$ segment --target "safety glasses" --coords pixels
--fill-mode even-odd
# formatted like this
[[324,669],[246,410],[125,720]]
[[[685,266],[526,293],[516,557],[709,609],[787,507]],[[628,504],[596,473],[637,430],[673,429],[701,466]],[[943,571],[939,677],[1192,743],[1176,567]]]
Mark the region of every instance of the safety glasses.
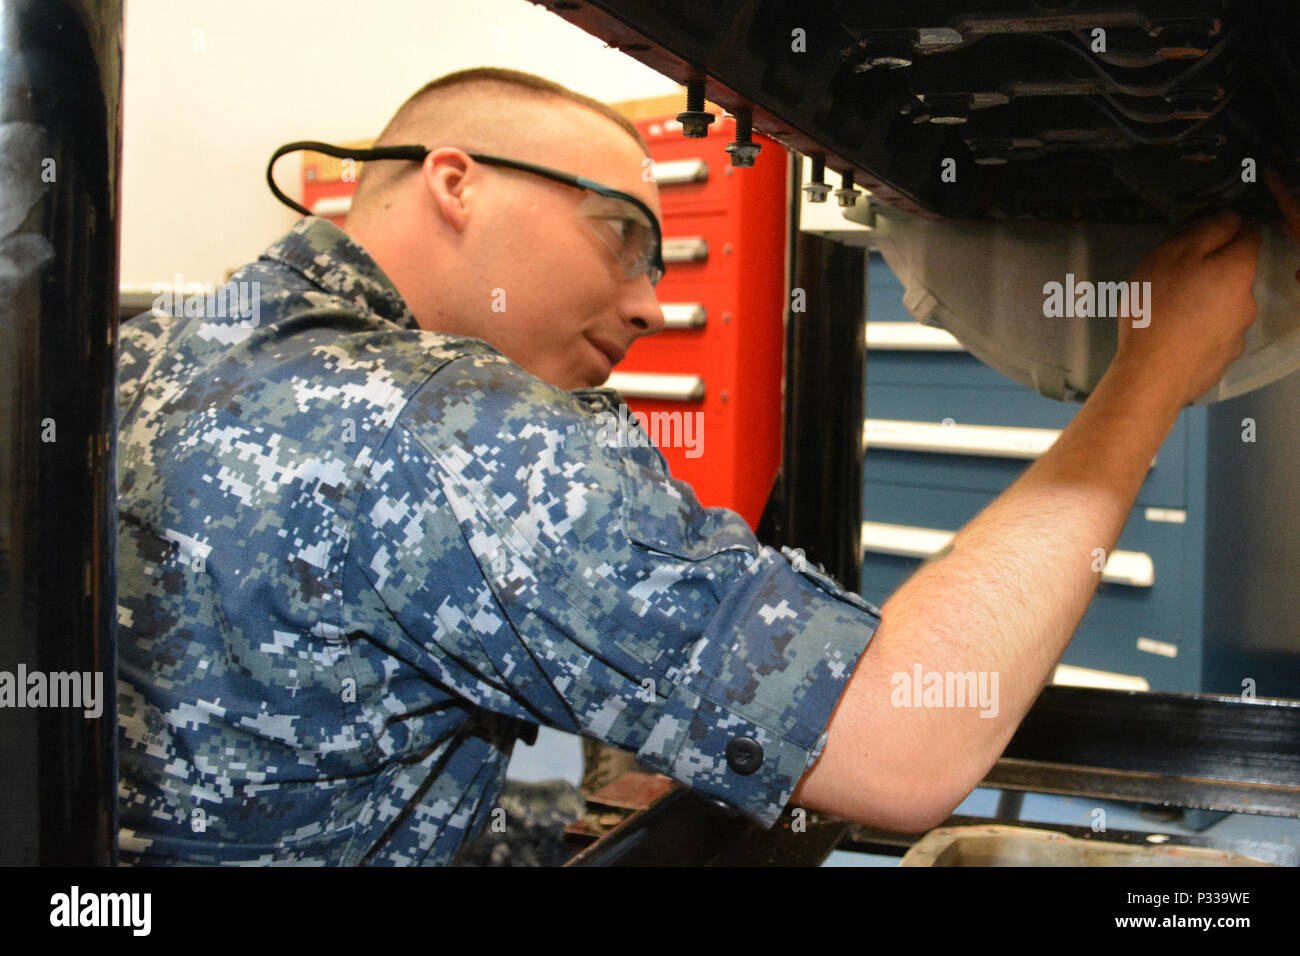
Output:
[[[479,153],[466,152],[473,161],[532,174],[592,193],[578,205],[578,214],[586,220],[615,256],[628,280],[647,275],[656,286],[664,274],[661,228],[655,215],[645,203],[633,195],[573,174],[522,161]],[[274,182],[272,171],[275,162],[285,153],[307,149],[340,158],[351,158],[362,161],[397,159],[422,162],[431,150],[421,146],[404,146],[363,149],[348,149],[314,141],[299,141],[282,146],[273,153],[267,169],[268,185],[277,199],[304,215],[311,216],[311,212],[285,195]]]

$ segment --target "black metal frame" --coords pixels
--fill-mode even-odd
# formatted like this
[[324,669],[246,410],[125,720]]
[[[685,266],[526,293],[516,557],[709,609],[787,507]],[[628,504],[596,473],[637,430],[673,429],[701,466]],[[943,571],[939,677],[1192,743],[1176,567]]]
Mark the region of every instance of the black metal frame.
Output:
[[10,270],[0,291],[6,302],[6,340],[0,352],[0,380],[7,392],[0,411],[0,670],[102,674],[102,715],[87,719],[80,708],[0,709],[0,864],[106,865],[117,862],[115,591],[115,359],[120,191],[122,28],[122,0],[3,0],[0,4],[0,121],[29,134],[9,138],[5,159],[16,180],[5,188],[32,201],[26,216],[3,237]]
[[[707,98],[735,114],[752,112],[752,128],[807,156],[824,156],[827,169],[853,177],[889,206],[928,218],[1149,221],[1179,221],[1228,204],[1255,217],[1276,219],[1278,213],[1264,191],[1243,186],[1239,163],[1246,155],[1277,166],[1289,177],[1300,171],[1300,113],[1294,105],[1300,67],[1293,54],[1295,22],[1284,7],[1257,0],[1094,0],[1049,8],[1029,0],[966,4],[956,16],[951,0],[917,0],[904,4],[741,0],[585,0],[581,3],[532,0],[681,84],[703,80]],[[1190,66],[1176,54],[1101,59],[1088,52],[1087,33],[1098,26],[1112,32],[1118,51],[1141,39],[1151,48],[1205,47],[1206,53]],[[1166,93],[1194,96],[1204,88],[1225,91],[1208,114],[1166,100]],[[907,69],[858,68],[865,59],[901,45]],[[928,43],[923,54],[913,51],[922,29],[945,30],[959,39]],[[929,122],[931,112],[955,99],[960,123]],[[943,181],[935,172],[950,157],[962,164],[957,181]],[[1276,76],[1265,70],[1230,71],[1234,61],[1276,65]],[[976,97],[1010,97],[995,109],[973,109]],[[1009,61],[1027,72],[1021,83],[1002,82]],[[1088,188],[1063,190],[1061,170]],[[1023,120],[1046,117],[1058,124],[1044,131]],[[1186,190],[1169,190],[1171,162]]]

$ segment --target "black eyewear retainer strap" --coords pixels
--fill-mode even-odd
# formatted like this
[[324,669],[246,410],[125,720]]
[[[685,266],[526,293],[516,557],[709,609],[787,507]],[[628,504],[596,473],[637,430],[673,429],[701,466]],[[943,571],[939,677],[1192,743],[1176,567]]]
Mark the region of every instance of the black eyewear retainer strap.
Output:
[[[296,151],[309,150],[338,158],[349,158],[361,161],[384,160],[406,160],[422,162],[431,150],[419,145],[370,148],[346,148],[316,141],[297,141],[280,146],[271,156],[266,173],[267,183],[274,196],[285,205],[305,216],[312,216],[312,212],[283,193],[274,180],[273,171],[276,161],[285,154]],[[646,204],[634,196],[579,176],[520,161],[477,153],[467,152],[468,156],[478,162],[529,172],[582,189],[590,190],[600,195],[610,196],[630,201],[641,210],[655,229],[657,240],[661,235],[657,218]]]
[[274,196],[282,203],[305,216],[313,216],[311,211],[283,193],[275,182],[273,175],[274,166],[280,157],[293,151],[310,150],[338,158],[350,158],[362,161],[389,159],[422,161],[430,150],[422,146],[407,146],[368,148],[344,148],[316,141],[297,141],[280,146],[271,156],[266,173],[267,183]]

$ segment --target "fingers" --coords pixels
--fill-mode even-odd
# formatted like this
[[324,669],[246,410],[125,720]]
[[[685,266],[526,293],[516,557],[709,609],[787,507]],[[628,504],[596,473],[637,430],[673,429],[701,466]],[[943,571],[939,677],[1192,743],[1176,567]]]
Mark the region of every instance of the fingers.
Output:
[[1229,210],[1210,217],[1196,224],[1186,235],[1186,242],[1191,250],[1202,257],[1211,254],[1236,238],[1242,227],[1242,221],[1239,215]]
[[1241,229],[1235,238],[1220,249],[1215,255],[1236,258],[1249,263],[1252,275],[1256,266],[1259,252],[1262,244],[1262,235],[1259,230],[1253,227],[1248,226]]

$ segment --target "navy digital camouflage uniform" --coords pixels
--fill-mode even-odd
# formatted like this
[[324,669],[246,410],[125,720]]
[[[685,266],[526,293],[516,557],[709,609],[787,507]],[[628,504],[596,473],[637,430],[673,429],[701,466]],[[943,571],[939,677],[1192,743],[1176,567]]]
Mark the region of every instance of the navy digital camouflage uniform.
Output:
[[121,861],[444,865],[489,823],[520,728],[543,723],[635,751],[638,761],[771,826],[824,744],[826,723],[879,620],[879,610],[812,568],[797,572],[786,555],[761,545],[737,513],[700,506],[690,487],[671,478],[662,454],[601,427],[621,400],[612,389],[561,390],[538,379],[482,341],[421,330],[394,286],[362,248],[325,220],[307,218],[230,280],[259,283],[260,317],[147,313],[123,323],[119,345],[118,590]]

